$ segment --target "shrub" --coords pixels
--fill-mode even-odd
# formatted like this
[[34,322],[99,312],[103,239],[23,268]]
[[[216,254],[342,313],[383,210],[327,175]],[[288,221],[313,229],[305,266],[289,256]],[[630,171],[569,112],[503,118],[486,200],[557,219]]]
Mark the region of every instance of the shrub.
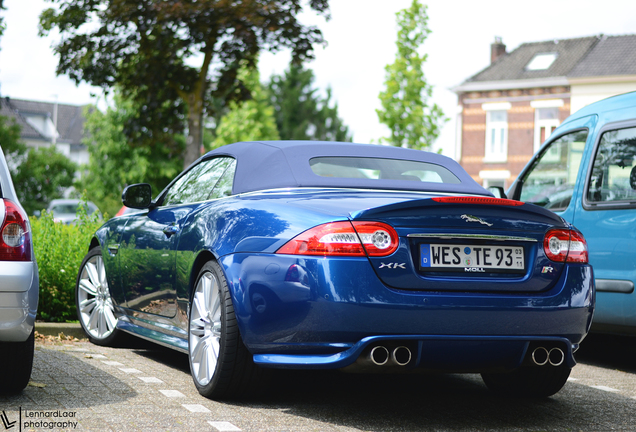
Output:
[[97,215],[87,216],[85,206],[81,206],[79,213],[79,219],[75,225],[68,225],[54,222],[52,213],[45,212],[38,218],[30,218],[34,250],[39,269],[40,298],[38,309],[38,319],[46,321],[60,322],[77,320],[74,294],[77,275],[82,261],[87,252],[91,236],[102,223],[97,219]]

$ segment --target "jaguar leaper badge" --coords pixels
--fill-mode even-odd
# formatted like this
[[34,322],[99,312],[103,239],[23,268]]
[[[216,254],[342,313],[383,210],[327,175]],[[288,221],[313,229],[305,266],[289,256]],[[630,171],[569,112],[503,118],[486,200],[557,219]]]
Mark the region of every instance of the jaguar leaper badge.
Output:
[[489,223],[478,217],[471,215],[464,214],[460,217],[468,222],[477,222],[483,225],[491,226],[494,224],[490,223]]

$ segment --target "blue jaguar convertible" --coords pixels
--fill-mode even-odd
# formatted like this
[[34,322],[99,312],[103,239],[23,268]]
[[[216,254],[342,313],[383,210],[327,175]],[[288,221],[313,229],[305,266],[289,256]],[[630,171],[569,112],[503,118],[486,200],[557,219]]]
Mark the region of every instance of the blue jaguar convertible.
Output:
[[154,198],[149,184],[129,185],[122,194],[123,204],[139,211],[109,220],[94,235],[77,277],[76,300],[80,323],[93,343],[112,346],[124,332],[188,353],[194,383],[201,394],[213,398],[238,397],[262,385],[268,368],[325,369],[383,373],[425,371],[480,373],[489,389],[506,395],[546,397],[560,391],[575,364],[574,353],[590,328],[594,306],[594,280],[585,239],[579,231],[549,210],[519,201],[496,198],[476,183],[454,160],[432,153],[387,146],[321,142],[245,142],[224,146],[201,157]]

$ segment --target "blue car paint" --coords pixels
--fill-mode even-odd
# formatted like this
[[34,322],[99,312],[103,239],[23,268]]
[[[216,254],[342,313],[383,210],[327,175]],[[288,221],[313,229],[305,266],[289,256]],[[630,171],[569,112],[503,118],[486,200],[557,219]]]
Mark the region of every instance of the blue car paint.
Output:
[[[594,286],[591,266],[549,262],[542,251],[542,239],[548,227],[569,227],[552,213],[526,204],[525,211],[516,208],[434,204],[429,198],[440,195],[433,193],[294,188],[286,190],[248,193],[186,206],[167,206],[110,220],[96,233],[109,278],[109,285],[120,315],[119,328],[186,352],[190,294],[201,264],[214,257],[221,264],[229,285],[242,337],[258,364],[274,367],[333,368],[351,366],[373,341],[388,340],[413,345],[417,366],[460,371],[510,369],[520,366],[531,344],[540,341],[562,345],[568,365],[574,366],[573,352],[588,331],[594,307]],[[538,262],[553,269],[544,275],[439,275],[423,275],[416,266],[418,242],[406,236],[423,231],[441,232],[458,226],[465,231],[467,222],[460,217],[468,210],[498,224],[498,230],[487,230],[479,224],[469,226],[467,233],[516,234],[537,240],[526,246],[527,268],[536,272]],[[177,227],[166,250],[174,251],[174,272],[163,275],[174,282],[168,302],[175,306],[173,315],[156,313],[133,302],[140,298],[124,281],[132,280],[119,252],[126,228],[142,223],[143,217]],[[399,249],[384,259],[304,257],[274,254],[278,248],[298,234],[321,223],[343,220],[384,220],[394,226],[400,235]],[[152,275],[142,273],[141,286],[153,287]],[[463,352],[463,358],[479,359],[471,364],[456,359]],[[405,265],[380,268],[384,261]]]
[[[589,209],[584,207],[584,196],[597,145],[603,132],[609,130],[636,126],[636,93],[628,93],[623,95],[615,96],[587,106],[573,114],[560,125],[519,175],[518,179],[524,178],[531,168],[538,155],[552,142],[565,134],[580,129],[588,129],[588,135],[577,176],[571,201],[566,209],[556,213],[578,228],[584,235],[588,244],[589,260],[594,269],[595,278],[602,281],[628,281],[636,283],[636,208]],[[636,334],[636,292],[623,293],[600,290],[596,293],[597,299],[592,331],[630,334]],[[517,179],[508,191],[508,195],[513,198],[520,187]]]

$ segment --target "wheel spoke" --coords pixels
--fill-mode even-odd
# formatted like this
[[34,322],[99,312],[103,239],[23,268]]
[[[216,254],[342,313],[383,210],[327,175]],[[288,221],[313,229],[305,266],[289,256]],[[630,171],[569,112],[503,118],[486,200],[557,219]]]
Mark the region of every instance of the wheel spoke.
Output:
[[80,288],[85,292],[90,295],[96,296],[97,295],[97,291],[95,286],[87,279],[82,279],[80,282]]
[[86,314],[90,313],[94,308],[96,306],[96,302],[95,298],[91,298],[93,299],[87,299],[81,302],[80,303],[80,309],[81,313]]
[[[99,290],[100,282],[99,276],[95,265],[89,261],[86,265],[85,268],[88,275],[88,278],[94,287],[96,287],[98,291]],[[101,261],[101,258],[96,261]]]

